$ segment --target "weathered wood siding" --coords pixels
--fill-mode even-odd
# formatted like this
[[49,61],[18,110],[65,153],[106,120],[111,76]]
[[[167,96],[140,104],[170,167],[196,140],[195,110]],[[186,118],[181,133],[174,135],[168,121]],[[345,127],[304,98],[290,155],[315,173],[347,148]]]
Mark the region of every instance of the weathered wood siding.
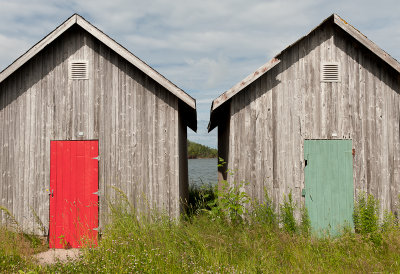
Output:
[[[398,73],[336,26],[329,24],[325,24],[285,51],[280,56],[281,62],[230,100],[228,107],[229,117],[219,123],[219,154],[228,161],[228,168],[235,171],[233,180],[250,182],[246,190],[253,197],[263,201],[264,187],[268,190],[276,204],[282,202],[282,196],[292,190],[295,200],[298,204],[302,203],[301,190],[304,186],[304,168],[303,145],[305,139],[352,139],[355,151],[354,162],[354,178],[355,196],[362,190],[371,193],[381,201],[382,208],[396,210],[400,188],[400,85]],[[340,62],[341,83],[324,83],[320,81],[320,71],[321,61]]]
[[[99,215],[100,225],[104,224],[107,208],[106,198],[113,200],[116,196],[112,186],[118,187],[127,194],[131,201],[140,207],[145,201],[153,208],[163,209],[173,217],[179,216],[180,186],[187,184],[187,166],[182,166],[188,158],[179,144],[186,143],[186,127],[182,121],[179,124],[179,99],[79,27],[72,27],[61,36],[8,78],[0,84],[0,205],[7,207],[21,224],[25,230],[38,232],[34,217],[33,210],[47,228],[49,221],[49,198],[48,194],[50,173],[50,140],[87,140],[98,139],[100,155],[99,171],[100,209]],[[89,80],[68,80],[68,60],[84,59],[89,61]],[[5,214],[0,213],[1,221],[5,222]],[[85,137],[78,137],[78,132],[83,132]]]

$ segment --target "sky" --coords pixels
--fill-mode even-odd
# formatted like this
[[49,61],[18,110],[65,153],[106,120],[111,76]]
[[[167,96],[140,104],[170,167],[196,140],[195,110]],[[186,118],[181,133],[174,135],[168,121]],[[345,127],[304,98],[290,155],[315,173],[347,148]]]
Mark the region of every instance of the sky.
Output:
[[94,25],[163,75],[197,100],[198,133],[188,130],[188,139],[212,147],[217,147],[217,129],[208,134],[207,128],[212,100],[233,86],[265,63],[289,45],[306,34],[333,13],[337,13],[393,57],[400,61],[400,2],[396,0],[353,1],[345,0],[330,1],[314,0],[248,1],[206,0],[197,1],[179,0],[157,0],[153,1],[119,0],[106,1],[102,0],[59,1],[29,0],[0,0],[0,72],[74,13],[78,13]]

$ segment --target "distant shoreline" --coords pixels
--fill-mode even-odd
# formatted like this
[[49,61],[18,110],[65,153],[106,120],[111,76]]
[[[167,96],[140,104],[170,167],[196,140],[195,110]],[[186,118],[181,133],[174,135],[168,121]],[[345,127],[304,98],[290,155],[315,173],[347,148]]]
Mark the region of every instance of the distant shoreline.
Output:
[[218,157],[218,153],[217,149],[216,149],[197,143],[188,140],[187,150],[188,158],[191,159],[199,159],[203,158],[206,159],[212,158],[216,158]]
[[217,157],[188,157],[188,159],[217,159]]

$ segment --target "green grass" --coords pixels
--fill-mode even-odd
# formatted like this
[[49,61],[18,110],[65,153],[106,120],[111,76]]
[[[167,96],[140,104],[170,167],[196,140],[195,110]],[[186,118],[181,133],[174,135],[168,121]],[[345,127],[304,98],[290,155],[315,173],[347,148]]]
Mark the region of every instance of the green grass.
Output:
[[139,223],[135,221],[133,216],[126,215],[117,220],[107,230],[97,249],[87,250],[81,262],[64,265],[59,264],[48,269],[49,271],[70,272],[164,272],[176,273],[231,272],[351,272],[374,272],[378,271],[393,272],[399,271],[400,253],[400,233],[396,231],[384,235],[384,242],[379,247],[355,233],[348,233],[339,238],[333,239],[322,239],[310,238],[286,232],[276,227],[265,226],[256,223],[235,225],[220,221],[210,221],[209,216],[201,215],[179,224],[166,221],[155,223]]
[[11,272],[12,273],[22,269],[37,269],[37,266],[35,266],[31,256],[36,253],[47,250],[46,243],[38,237],[32,235],[26,234],[19,232],[14,232],[10,229],[0,225],[0,272],[3,273]]
[[[20,269],[25,271],[71,273],[78,272],[88,273],[92,272],[121,273],[141,272],[193,273],[216,272],[223,273],[298,272],[400,272],[400,230],[397,223],[384,221],[385,225],[373,231],[374,235],[378,233],[381,240],[377,242],[366,236],[370,232],[360,233],[346,231],[338,238],[317,238],[303,232],[307,217],[303,217],[299,224],[295,224],[290,216],[291,208],[296,206],[286,199],[285,219],[273,209],[270,200],[257,207],[255,211],[248,210],[248,215],[240,222],[230,220],[228,215],[223,215],[224,210],[213,210],[209,207],[226,206],[212,200],[209,195],[214,195],[210,189],[200,190],[192,189],[197,198],[200,204],[179,222],[170,220],[166,217],[155,213],[150,217],[139,217],[123,198],[122,204],[112,205],[111,223],[105,230],[97,248],[93,249],[84,249],[84,255],[80,261],[66,264],[58,264],[41,269],[25,258],[26,245],[17,245],[11,250],[5,252],[14,256],[1,257],[2,266],[9,264],[14,266],[0,270],[14,272]],[[13,234],[3,228],[0,232],[0,247],[8,246],[11,242],[15,243],[22,239],[31,246],[32,243],[19,234]],[[284,223],[286,218],[294,229],[285,229]],[[360,213],[365,204],[356,205]],[[368,220],[367,212],[362,219]]]

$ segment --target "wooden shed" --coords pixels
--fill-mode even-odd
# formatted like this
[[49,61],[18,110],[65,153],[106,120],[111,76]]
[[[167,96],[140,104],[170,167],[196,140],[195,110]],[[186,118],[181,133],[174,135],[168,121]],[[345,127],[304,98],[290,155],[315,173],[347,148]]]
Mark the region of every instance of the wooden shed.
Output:
[[[50,244],[62,234],[66,245],[80,246],[79,239],[84,231],[94,231],[106,223],[107,209],[107,199],[116,199],[113,185],[124,192],[132,204],[140,207],[144,202],[153,209],[163,210],[172,217],[179,217],[181,201],[187,197],[188,181],[187,158],[187,126],[196,131],[196,101],[160,74],[76,13],[0,73],[0,204],[11,212],[25,231],[38,233],[47,233],[50,227]],[[43,223],[45,230],[38,229],[38,218]],[[1,222],[6,222],[6,213],[1,213]]]
[[252,197],[262,202],[266,188],[276,205],[291,191],[298,206],[305,203],[315,229],[335,228],[347,222],[351,224],[354,199],[361,192],[371,193],[380,201],[381,209],[398,210],[400,183],[400,64],[343,19],[334,13],[308,34],[285,49],[270,61],[217,98],[212,102],[209,132],[218,126],[218,154],[227,162],[227,166],[219,169],[219,180],[226,179],[226,168],[232,169],[235,175],[227,180],[238,182],[243,181],[249,182],[245,190]]

